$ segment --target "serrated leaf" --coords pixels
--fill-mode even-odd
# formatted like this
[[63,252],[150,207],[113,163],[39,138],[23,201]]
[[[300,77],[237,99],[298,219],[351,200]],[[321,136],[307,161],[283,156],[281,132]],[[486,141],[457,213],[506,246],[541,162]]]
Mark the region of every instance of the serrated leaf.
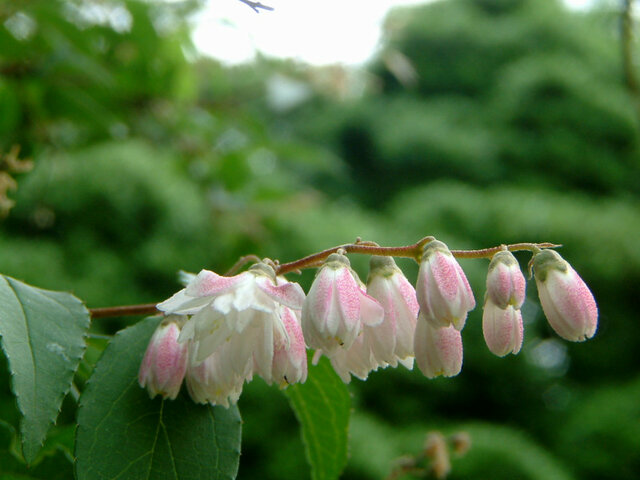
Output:
[[302,435],[307,459],[311,467],[313,480],[333,480],[339,477],[347,462],[348,444],[348,430],[351,405],[351,399],[346,386],[332,368],[328,359],[323,357],[317,365],[310,367],[307,381],[303,384],[295,384],[287,388],[285,392],[296,415],[301,425]]
[[184,394],[173,400],[149,399],[147,392],[138,385],[137,377],[140,364],[148,342],[161,318],[151,317],[118,333],[111,341],[98,362],[80,401],[76,439],[76,472],[78,480],[140,479],[151,480],[197,480],[234,479],[237,473],[240,453],[241,421],[237,407],[226,408],[197,405]]
[[2,347],[8,359],[12,378],[12,388],[22,415],[20,426],[23,455],[29,464],[35,459],[50,427],[57,417],[63,399],[71,385],[73,377],[85,349],[85,335],[90,323],[89,313],[80,300],[68,293],[44,290],[27,285],[12,278],[0,275],[0,335],[2,339]]

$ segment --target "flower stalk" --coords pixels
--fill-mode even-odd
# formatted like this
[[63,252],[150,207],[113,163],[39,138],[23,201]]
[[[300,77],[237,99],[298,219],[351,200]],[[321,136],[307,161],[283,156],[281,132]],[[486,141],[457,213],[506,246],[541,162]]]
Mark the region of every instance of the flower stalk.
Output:
[[[412,258],[419,263],[422,255],[424,245],[433,240],[433,236],[427,236],[415,243],[407,246],[391,247],[383,247],[371,241],[364,241],[358,238],[355,242],[337,246],[312,254],[291,262],[281,264],[277,261],[272,262],[277,275],[283,275],[309,268],[317,268],[332,254],[342,250],[346,253],[350,253],[407,258]],[[494,254],[505,249],[512,252],[517,251],[530,251],[535,253],[544,248],[557,248],[561,245],[548,242],[538,243],[531,243],[526,242],[498,246],[476,250],[450,250],[453,256],[459,258],[492,258]],[[159,313],[155,303],[147,304],[94,308],[90,309],[91,319],[96,319],[114,317],[152,315]],[[238,260],[225,275],[233,275],[249,262],[256,262],[260,260],[256,255],[246,255]]]

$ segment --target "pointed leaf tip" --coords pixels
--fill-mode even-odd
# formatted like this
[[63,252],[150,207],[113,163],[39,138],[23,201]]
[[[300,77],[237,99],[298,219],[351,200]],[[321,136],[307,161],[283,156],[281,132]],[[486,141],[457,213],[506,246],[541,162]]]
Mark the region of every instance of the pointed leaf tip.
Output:
[[69,293],[44,290],[23,283],[10,277],[0,275],[0,333],[2,348],[8,359],[12,380],[12,389],[17,399],[17,403],[22,416],[20,425],[23,455],[29,464],[36,459],[49,429],[57,418],[64,397],[70,389],[74,374],[86,347],[85,337],[90,321],[89,313],[81,301]]

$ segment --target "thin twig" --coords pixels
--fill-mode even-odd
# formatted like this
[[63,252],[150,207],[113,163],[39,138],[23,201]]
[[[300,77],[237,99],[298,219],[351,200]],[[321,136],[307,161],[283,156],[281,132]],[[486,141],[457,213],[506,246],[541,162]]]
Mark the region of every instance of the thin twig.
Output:
[[330,255],[337,252],[339,250],[343,250],[347,253],[355,253],[375,255],[401,257],[418,259],[422,252],[422,248],[428,241],[433,240],[433,237],[425,237],[413,245],[401,247],[381,247],[376,245],[372,245],[373,242],[369,242],[357,240],[356,243],[340,245],[305,257],[295,261],[279,265],[276,272],[279,276],[290,272],[294,270],[301,270],[312,266],[316,266]]
[[245,265],[250,262],[261,262],[261,259],[257,255],[252,254],[241,257],[223,276],[231,276],[236,273],[239,269]]
[[249,0],[239,0],[240,2],[245,4],[251,8],[257,13],[260,13],[261,10],[272,11],[274,10],[274,8],[270,6],[262,4],[262,3]]
[[499,251],[506,249],[510,251],[522,251],[526,250],[531,251],[535,251],[544,248],[558,248],[563,245],[546,242],[541,243],[521,243],[505,245],[477,250],[451,250],[451,253],[458,258],[489,258]]
[[146,304],[110,307],[98,308],[90,309],[91,318],[95,319],[111,317],[144,315],[154,315],[159,313],[154,302],[151,304]]
[[[355,253],[373,255],[413,258],[416,262],[420,262],[423,252],[423,247],[435,238],[428,235],[412,245],[397,247],[382,247],[373,242],[357,239],[355,243],[339,245],[288,263],[280,264],[276,262],[271,262],[277,275],[283,275],[287,273],[298,272],[307,268],[317,268],[333,253],[342,250],[346,253]],[[454,256],[460,258],[490,258],[496,253],[502,250],[517,251],[527,250],[535,253],[543,248],[557,248],[562,245],[545,242],[543,243],[517,243],[476,250],[450,250]],[[90,309],[92,319],[111,317],[143,315],[152,315],[160,313],[154,304],[121,306]],[[239,259],[225,275],[231,275],[248,262],[252,261],[261,262],[260,258],[255,255],[248,255]]]

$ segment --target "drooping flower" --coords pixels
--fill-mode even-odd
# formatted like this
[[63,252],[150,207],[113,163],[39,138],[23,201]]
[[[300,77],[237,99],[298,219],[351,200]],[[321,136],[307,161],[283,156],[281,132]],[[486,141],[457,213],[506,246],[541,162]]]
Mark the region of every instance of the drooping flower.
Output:
[[289,349],[291,340],[282,316],[283,307],[300,310],[306,296],[298,284],[289,282],[277,284],[274,269],[263,263],[258,263],[245,272],[232,277],[224,277],[203,269],[185,288],[157,306],[161,311],[192,316],[184,326],[179,337],[179,342],[189,342],[190,356],[189,381],[196,400],[206,398],[208,402],[225,404],[227,398],[234,402],[242,388],[243,382],[251,378],[254,371],[270,383],[273,379],[274,351],[279,345]]
[[183,319],[177,316],[169,316],[160,323],[151,338],[141,364],[138,379],[140,386],[147,389],[151,398],[159,394],[165,398],[175,399],[179,392],[187,367],[187,344],[177,342]]
[[421,314],[426,319],[435,327],[444,327],[452,325],[460,331],[464,326],[468,312],[475,307],[475,300],[467,279],[462,269],[445,244],[436,240],[427,243],[424,247],[417,280],[416,289],[417,298]]
[[188,363],[185,381],[190,396],[196,403],[218,405],[226,407],[237,402],[241,394],[244,382],[249,380],[252,375],[250,368],[246,368],[244,374],[226,369],[220,359],[224,357],[227,352],[221,351],[210,355],[204,361],[197,363],[192,360]]
[[559,336],[571,341],[583,341],[592,337],[597,329],[598,311],[594,297],[586,284],[572,267],[555,250],[543,250],[533,256],[533,265],[540,301],[544,312],[551,326]]
[[306,347],[299,318],[293,310],[288,307],[282,307],[281,317],[289,339],[288,343],[283,338],[276,342],[274,346],[274,353],[272,371],[273,381],[282,387],[295,383],[305,383],[307,376],[307,358]]
[[367,283],[367,293],[379,302],[384,311],[384,319],[380,325],[373,327],[365,327],[365,333],[370,333],[372,338],[372,348],[375,356],[381,364],[385,363],[395,367],[398,361],[407,360],[411,365],[413,354],[413,340],[418,312],[419,308],[415,290],[391,257],[381,256],[371,256],[370,267]]
[[392,257],[372,256],[366,290],[369,295],[380,303],[384,312],[383,322],[375,326],[363,325],[362,331],[350,348],[338,348],[330,357],[332,365],[344,382],[348,383],[352,375],[365,380],[370,372],[390,365],[396,367],[399,362],[411,369],[413,365],[413,338],[418,308],[415,290],[395,263]]
[[487,297],[495,304],[501,308],[506,308],[507,305],[512,305],[517,308],[521,308],[525,298],[526,281],[520,269],[518,261],[511,252],[505,250],[496,253],[493,257],[488,268],[487,285]]
[[491,301],[487,301],[484,306],[482,327],[485,341],[490,351],[497,356],[502,357],[510,353],[516,354],[520,351],[523,340],[523,323],[521,311],[510,304],[504,309],[499,307]]
[[525,300],[525,286],[526,282],[516,259],[510,251],[500,251],[494,255],[490,264],[487,279],[487,287],[483,315],[483,334],[487,345],[491,352],[498,356],[504,356],[510,353],[516,354],[520,351],[523,339],[523,323],[520,308]]
[[424,375],[431,379],[441,375],[448,377],[457,375],[461,371],[463,356],[461,333],[452,325],[444,327],[436,327],[420,312],[417,320],[414,345],[416,363]]
[[360,334],[364,325],[374,326],[382,322],[384,314],[383,310],[379,303],[368,295],[360,288],[356,274],[350,267],[350,263],[347,257],[339,253],[334,253],[329,256],[324,264],[319,270],[302,309],[302,327],[307,344],[312,348],[321,350],[330,357],[339,348],[349,349]]

